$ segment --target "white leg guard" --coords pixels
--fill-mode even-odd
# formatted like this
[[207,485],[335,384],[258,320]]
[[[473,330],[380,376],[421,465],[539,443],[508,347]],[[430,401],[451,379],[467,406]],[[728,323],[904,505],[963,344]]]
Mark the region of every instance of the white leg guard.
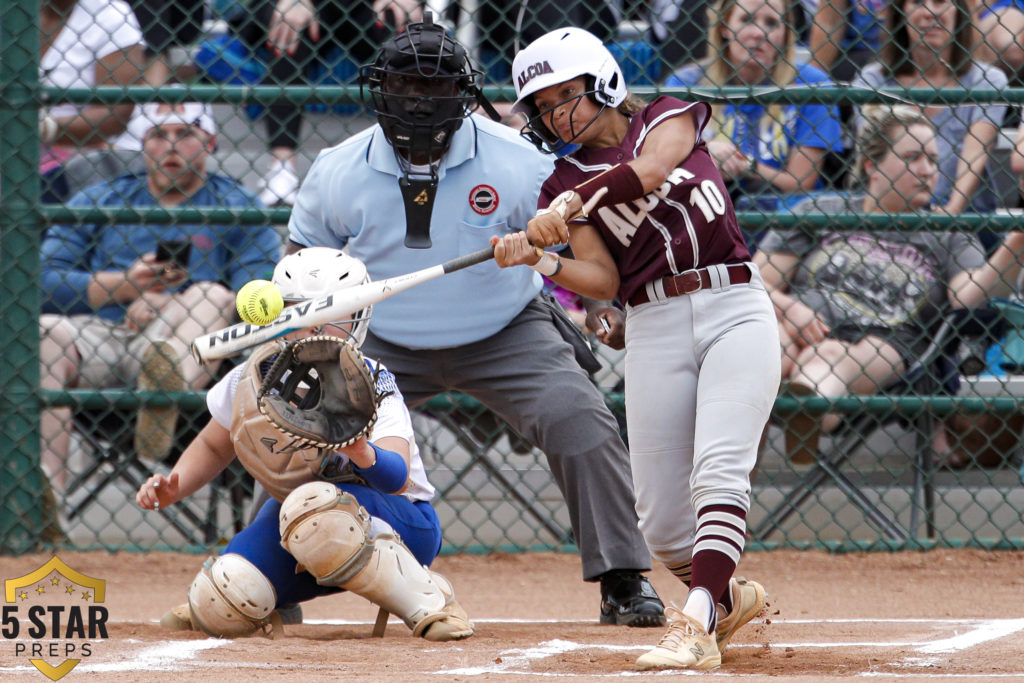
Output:
[[370,516],[353,496],[326,482],[311,482],[296,488],[282,504],[280,518],[281,544],[320,584],[344,588],[365,598],[403,619],[415,635],[434,641],[456,640],[472,635],[473,627],[464,611],[454,599],[454,592],[448,580],[422,566],[407,548],[392,533],[382,533],[370,538]]
[[217,637],[232,638],[250,635],[271,623],[276,603],[276,593],[269,580],[250,562],[240,555],[229,553],[216,558],[208,558],[188,590],[188,603],[192,623],[205,633]]

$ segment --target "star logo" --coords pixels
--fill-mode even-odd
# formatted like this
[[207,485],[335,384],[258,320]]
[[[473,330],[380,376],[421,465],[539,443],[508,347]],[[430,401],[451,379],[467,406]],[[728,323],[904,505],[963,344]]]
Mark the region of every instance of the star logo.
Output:
[[[106,639],[108,635],[106,626],[109,616],[107,608],[101,605],[105,598],[105,581],[77,572],[56,556],[38,568],[20,577],[4,580],[4,637],[12,640],[15,657],[25,656],[34,667],[51,680],[57,681],[75,668],[82,658],[91,656],[97,638]],[[66,659],[54,666],[42,657],[57,657],[60,652]],[[72,601],[77,588],[81,588],[80,599]],[[63,594],[59,589],[62,578],[67,581]],[[46,583],[56,588],[52,593],[46,592]],[[93,604],[82,605],[81,600]]]

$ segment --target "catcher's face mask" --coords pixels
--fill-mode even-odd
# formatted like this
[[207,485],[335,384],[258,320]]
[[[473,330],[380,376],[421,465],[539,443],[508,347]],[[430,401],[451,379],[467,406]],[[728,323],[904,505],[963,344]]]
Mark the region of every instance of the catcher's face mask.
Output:
[[[430,12],[424,12],[424,21],[411,24],[402,32],[384,44],[373,64],[361,68],[361,84],[365,85],[382,131],[394,150],[403,174],[399,181],[405,206],[407,227],[405,246],[412,248],[429,248],[431,244],[429,233],[432,208],[439,179],[437,169],[440,160],[450,147],[452,137],[481,96],[478,83],[482,73],[472,68],[464,47],[446,35],[444,27],[434,24]],[[365,102],[367,92],[360,90]],[[413,171],[410,165],[421,167]]]
[[[291,334],[286,336],[286,339],[300,339],[312,336],[325,335],[344,339],[349,342],[358,347],[361,341],[353,331],[360,322],[351,318],[347,320],[337,321]],[[365,326],[363,326],[364,333],[365,335]]]
[[447,36],[442,26],[433,23],[431,15],[425,12],[424,22],[410,24],[407,29],[384,44],[373,64],[362,68],[362,81],[367,87],[375,113],[386,137],[393,147],[413,163],[422,164],[437,160],[449,147],[452,134],[459,128],[476,100],[477,81],[482,74],[471,67],[464,47]]

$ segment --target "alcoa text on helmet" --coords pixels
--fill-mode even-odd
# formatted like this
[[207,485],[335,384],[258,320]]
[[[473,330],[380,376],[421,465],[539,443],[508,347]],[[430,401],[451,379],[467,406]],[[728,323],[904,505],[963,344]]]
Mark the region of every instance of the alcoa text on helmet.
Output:
[[[528,119],[526,136],[543,151],[552,152],[573,140],[562,140],[547,127],[541,119],[546,112],[539,111],[533,102],[533,95],[544,89],[584,75],[586,83],[586,92],[556,104],[553,109],[585,96],[602,108],[617,107],[626,99],[628,92],[621,70],[612,54],[596,36],[583,29],[570,27],[555,30],[543,35],[517,54],[513,63],[512,71],[517,97],[511,111],[525,114]],[[574,133],[574,138],[592,123],[593,119]]]

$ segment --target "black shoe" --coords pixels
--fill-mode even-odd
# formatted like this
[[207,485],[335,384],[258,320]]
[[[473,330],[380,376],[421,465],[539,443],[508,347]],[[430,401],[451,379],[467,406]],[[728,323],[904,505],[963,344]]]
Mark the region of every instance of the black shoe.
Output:
[[636,570],[610,570],[602,575],[600,580],[602,601],[600,623],[636,627],[656,627],[665,625],[664,605],[648,579]]

